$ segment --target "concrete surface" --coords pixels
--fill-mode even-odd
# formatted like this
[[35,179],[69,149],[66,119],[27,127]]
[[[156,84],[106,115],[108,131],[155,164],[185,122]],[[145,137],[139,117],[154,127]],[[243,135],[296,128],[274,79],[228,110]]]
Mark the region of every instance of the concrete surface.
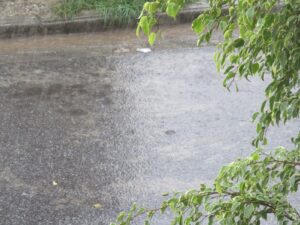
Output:
[[[240,82],[240,93],[230,93],[222,87],[222,77],[217,75],[212,58],[215,47],[207,46],[199,49],[195,48],[195,36],[189,32],[189,26],[180,26],[166,31],[164,40],[149,54],[136,53],[135,48],[143,46],[143,42],[135,39],[132,31],[122,31],[92,35],[56,36],[45,38],[5,40],[0,42],[0,225],[102,225],[107,224],[114,219],[118,212],[129,207],[133,201],[155,208],[161,198],[161,193],[175,189],[197,188],[200,182],[211,183],[221,166],[238,158],[249,154],[253,149],[250,143],[256,129],[250,119],[253,112],[258,109],[263,97],[264,83],[257,80],[250,82]],[[281,130],[277,128],[270,129],[269,137],[272,145],[290,145],[289,138],[299,130],[299,122],[295,121]],[[168,224],[164,219],[154,223],[159,225]],[[93,208],[93,204],[102,204],[100,209]]]

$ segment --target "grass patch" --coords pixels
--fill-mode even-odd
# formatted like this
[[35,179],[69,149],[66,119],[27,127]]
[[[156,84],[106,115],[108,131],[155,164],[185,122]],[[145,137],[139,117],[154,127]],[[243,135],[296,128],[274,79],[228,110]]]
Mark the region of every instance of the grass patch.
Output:
[[[108,24],[118,24],[120,25],[129,24],[135,20],[139,15],[142,9],[143,5],[147,0],[62,0],[62,2],[55,6],[54,5],[54,10],[55,14],[61,17],[66,18],[71,18],[75,16],[83,10],[96,10],[100,17]],[[194,2],[198,0],[188,0],[188,2]]]
[[61,17],[67,18],[71,18],[75,16],[83,10],[96,10],[99,15],[103,18],[106,23],[129,24],[138,17],[143,5],[147,0],[64,0],[54,7],[55,14]]

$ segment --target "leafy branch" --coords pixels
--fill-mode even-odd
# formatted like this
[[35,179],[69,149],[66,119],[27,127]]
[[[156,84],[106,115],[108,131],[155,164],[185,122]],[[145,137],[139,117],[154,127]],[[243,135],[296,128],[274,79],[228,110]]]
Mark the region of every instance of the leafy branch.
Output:
[[[223,168],[216,179],[212,188],[202,184],[199,190],[190,190],[185,193],[174,193],[172,197],[162,203],[161,207],[147,210],[143,208],[138,209],[135,204],[131,209],[129,213],[121,213],[115,224],[122,225],[128,225],[137,217],[145,217],[145,224],[148,224],[152,217],[159,212],[164,213],[167,209],[174,214],[173,224],[190,224],[199,222],[199,224],[207,220],[213,221],[218,220],[219,222],[227,220],[224,224],[253,224],[257,224],[261,218],[266,219],[268,214],[273,214],[280,220],[297,224],[300,220],[299,212],[288,202],[288,196],[290,192],[297,192],[300,180],[300,170],[298,167],[300,164],[300,158],[295,161],[290,161],[291,157],[296,154],[300,156],[300,149],[289,151],[283,148],[278,148],[273,155],[267,155],[261,151],[256,151],[249,157],[245,159],[236,161]],[[283,179],[288,173],[290,176],[288,180]],[[271,178],[268,174],[272,174]]]
[[[265,99],[262,103],[260,109],[251,117],[256,124],[256,137],[252,143],[256,150],[247,158],[237,160],[221,169],[212,187],[202,184],[199,190],[191,190],[185,193],[175,193],[158,208],[153,210],[137,209],[136,204],[128,213],[122,212],[114,224],[121,225],[129,225],[135,217],[145,215],[145,225],[149,224],[152,217],[159,212],[164,213],[168,209],[174,216],[171,225],[198,225],[206,222],[210,225],[216,223],[222,225],[259,225],[263,219],[267,220],[268,214],[273,214],[280,225],[300,225],[299,211],[289,202],[289,194],[298,192],[300,177],[300,132],[291,140],[295,146],[291,151],[281,146],[268,154],[261,150],[261,146],[267,144],[267,130],[272,126],[299,118],[300,114],[300,15],[300,0],[287,0],[283,1],[273,0],[209,0],[210,9],[198,16],[192,23],[192,28],[198,36],[198,46],[210,41],[213,32],[222,32],[224,39],[218,46],[214,59],[216,63],[217,70],[224,75],[224,86],[228,88],[239,79],[249,80],[256,75],[268,83],[265,92]],[[138,36],[142,31],[147,37],[150,45],[154,44],[156,37],[157,13],[165,12],[174,19],[185,4],[185,0],[153,0],[153,1],[145,3],[137,29]],[[224,7],[228,7],[228,13],[224,13]]]

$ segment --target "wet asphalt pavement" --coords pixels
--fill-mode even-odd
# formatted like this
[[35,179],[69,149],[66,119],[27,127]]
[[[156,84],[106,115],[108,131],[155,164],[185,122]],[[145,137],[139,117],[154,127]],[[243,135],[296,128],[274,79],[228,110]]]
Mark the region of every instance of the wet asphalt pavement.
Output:
[[[110,223],[122,209],[127,209],[133,201],[152,207],[157,206],[163,192],[173,190],[184,190],[188,188],[197,188],[201,182],[211,183],[221,166],[239,157],[248,155],[253,149],[250,143],[255,133],[255,127],[251,122],[251,116],[263,99],[264,83],[258,80],[250,82],[240,82],[240,91],[230,93],[222,87],[222,77],[217,75],[213,60],[214,46],[194,48],[195,38],[185,26],[169,30],[164,41],[150,54],[135,53],[135,48],[142,46],[143,42],[135,40],[131,32],[116,32],[96,35],[56,36],[46,38],[7,40],[0,43],[0,225],[102,225]],[[280,131],[276,127],[270,130],[269,135],[272,145],[289,145],[289,138],[298,131],[299,122],[293,122]],[[101,204],[101,208],[94,208],[94,204]],[[167,224],[163,220],[154,224]]]

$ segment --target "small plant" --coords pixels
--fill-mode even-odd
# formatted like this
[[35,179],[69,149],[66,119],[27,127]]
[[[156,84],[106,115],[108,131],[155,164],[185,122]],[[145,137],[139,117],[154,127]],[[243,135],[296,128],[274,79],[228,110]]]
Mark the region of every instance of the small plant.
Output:
[[[267,77],[269,82],[265,90],[265,98],[258,112],[254,113],[253,118],[257,125],[257,136],[252,143],[256,150],[247,158],[237,160],[223,168],[219,173],[212,186],[201,184],[200,188],[182,193],[174,193],[156,209],[149,209],[139,208],[134,204],[129,212],[122,212],[113,225],[129,225],[138,216],[144,216],[145,225],[150,224],[151,218],[156,214],[170,211],[174,216],[170,224],[175,225],[207,224],[234,225],[258,225],[273,216],[279,225],[300,225],[300,214],[296,207],[290,202],[290,193],[297,193],[300,181],[300,131],[292,140],[294,147],[289,150],[281,146],[270,152],[265,152],[262,147],[267,144],[267,131],[270,126],[284,124],[289,120],[298,119],[300,114],[300,79],[299,75],[300,65],[300,0],[287,0],[283,1],[273,0],[210,0],[210,9],[202,14],[192,22],[192,29],[199,35],[198,45],[210,41],[212,34],[217,30],[223,33],[224,41],[217,46],[217,51],[214,58],[218,69],[225,75],[224,86],[229,89],[234,85],[237,89],[237,80],[242,78],[249,79],[254,76],[259,76],[263,81]],[[137,29],[137,33],[143,32],[148,38],[149,43],[153,45],[157,35],[153,30],[157,23],[156,14],[160,12],[165,12],[171,17],[175,18],[185,4],[185,0],[158,0],[145,3]],[[235,30],[239,30],[239,34],[235,34]],[[226,8],[227,13],[223,13]]]

